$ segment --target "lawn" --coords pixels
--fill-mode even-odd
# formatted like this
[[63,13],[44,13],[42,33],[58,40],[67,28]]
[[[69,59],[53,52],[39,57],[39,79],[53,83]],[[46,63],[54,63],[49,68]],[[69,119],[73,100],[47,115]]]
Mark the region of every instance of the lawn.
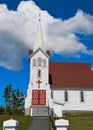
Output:
[[73,113],[66,113],[64,116],[64,118],[69,120],[70,126],[70,130],[93,130],[93,112],[81,112],[75,113],[77,112]]
[[[33,118],[29,116],[28,116],[14,115],[13,118],[18,121],[19,121],[19,125],[18,130],[28,130],[28,129],[31,124],[33,120]],[[0,115],[0,130],[3,130],[3,121],[10,119],[10,116],[8,115]]]
[[[71,129],[69,130],[93,130],[93,112],[79,112],[75,113],[77,112],[71,113],[72,112],[67,113],[67,111],[64,115],[64,119],[68,119],[70,124],[69,128]],[[26,116],[14,115],[13,118],[18,121],[19,121],[19,125],[18,130],[28,130],[28,129],[31,124],[33,120],[33,118],[29,116]],[[8,115],[0,115],[0,130],[3,130],[3,121],[7,120],[11,117]]]

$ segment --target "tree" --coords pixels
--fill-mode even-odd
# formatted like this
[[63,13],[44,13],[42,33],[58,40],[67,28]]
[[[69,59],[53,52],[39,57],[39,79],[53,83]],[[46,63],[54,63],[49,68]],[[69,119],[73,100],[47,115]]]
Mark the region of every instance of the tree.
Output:
[[24,108],[24,97],[23,93],[18,90],[20,89],[16,89],[12,91],[12,110],[15,112],[22,112]]
[[4,92],[5,104],[5,112],[9,112],[14,113],[23,112],[24,108],[24,94],[22,92],[21,93],[19,89],[14,89],[13,91],[12,86],[13,85],[7,85]]
[[5,111],[6,113],[8,109],[9,111],[11,107],[11,97],[12,89],[12,85],[10,84],[8,85],[7,85],[4,92],[5,104]]
[[4,109],[1,105],[0,107],[0,115],[2,115],[4,111]]

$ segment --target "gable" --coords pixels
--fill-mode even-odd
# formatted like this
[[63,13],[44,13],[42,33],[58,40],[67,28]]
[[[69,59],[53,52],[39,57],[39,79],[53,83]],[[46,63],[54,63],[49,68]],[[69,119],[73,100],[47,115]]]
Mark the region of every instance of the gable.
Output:
[[44,58],[47,57],[44,53],[43,54],[41,50],[38,50],[36,53],[31,56],[31,58],[36,58],[40,57]]
[[81,88],[84,87],[90,87],[90,88],[92,87],[93,89],[93,72],[89,64],[87,63],[58,63],[50,62],[49,65],[49,78],[50,86],[53,87],[78,87],[76,88],[81,87]]
[[33,56],[38,54],[43,55],[44,55],[49,58],[50,56],[50,51],[49,50],[45,51],[44,51],[40,48],[39,48],[34,52],[31,50],[29,50],[29,57],[33,57]]

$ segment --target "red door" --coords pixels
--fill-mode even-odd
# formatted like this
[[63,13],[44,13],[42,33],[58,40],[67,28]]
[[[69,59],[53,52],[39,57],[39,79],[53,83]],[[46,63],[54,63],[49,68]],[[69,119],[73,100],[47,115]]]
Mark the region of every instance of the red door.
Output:
[[32,105],[46,105],[46,90],[32,90]]

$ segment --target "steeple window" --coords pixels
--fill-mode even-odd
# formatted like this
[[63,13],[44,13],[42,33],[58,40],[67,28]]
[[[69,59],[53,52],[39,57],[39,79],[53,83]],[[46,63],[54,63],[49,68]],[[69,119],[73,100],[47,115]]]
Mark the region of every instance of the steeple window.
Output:
[[41,66],[42,64],[42,60],[40,56],[38,59],[38,66]]
[[45,58],[43,63],[44,67],[46,67],[46,60]]
[[34,60],[32,61],[33,67],[36,66],[36,59],[32,59]]
[[38,78],[41,78],[41,70],[39,68],[38,73]]

